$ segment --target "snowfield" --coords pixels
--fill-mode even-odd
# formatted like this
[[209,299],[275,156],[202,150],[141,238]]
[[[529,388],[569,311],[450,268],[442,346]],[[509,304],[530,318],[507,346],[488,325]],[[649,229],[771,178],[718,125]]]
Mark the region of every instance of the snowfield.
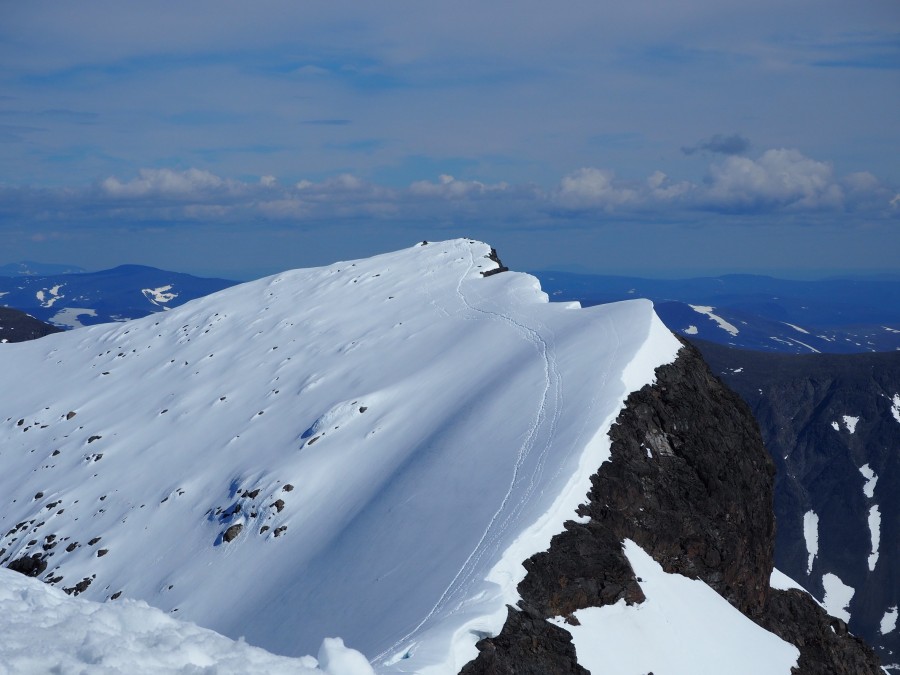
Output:
[[[283,656],[319,653],[319,666],[328,672],[357,673],[358,654],[323,639],[337,636],[367,656],[377,672],[453,673],[474,657],[478,638],[499,632],[524,572],[521,561],[546,547],[588,492],[590,475],[609,457],[608,431],[629,393],[652,381],[655,367],[673,361],[680,345],[656,316],[650,302],[638,300],[583,309],[575,303],[550,304],[532,276],[511,272],[481,276],[498,267],[487,244],[456,239],[316,269],[291,271],[235,287],[140,320],[90,327],[0,348],[0,370],[9,384],[0,391],[0,558],[4,565],[31,557],[40,579],[80,597],[103,602],[128,631],[127,611],[152,611],[125,598],[141,600],[173,616]],[[33,587],[21,591],[5,572],[0,587],[23,598],[41,593]],[[71,601],[48,587],[48,603]],[[181,634],[154,613],[150,623]],[[664,612],[647,583],[652,612]],[[709,591],[678,590],[684,599]],[[307,656],[292,665],[315,668]],[[240,642],[224,651],[251,649]]]
[[[800,655],[798,649],[760,627],[739,612],[702,581],[667,573],[640,546],[627,539],[623,548],[647,598],[643,603],[628,606],[623,599],[611,606],[578,610],[574,614],[580,625],[570,626],[560,619],[553,622],[572,634],[579,663],[592,672],[613,675],[632,675],[636,673],[666,673],[670,675],[713,675],[724,672],[734,675],[757,675],[763,673],[790,673]],[[779,573],[778,582],[788,579]]]

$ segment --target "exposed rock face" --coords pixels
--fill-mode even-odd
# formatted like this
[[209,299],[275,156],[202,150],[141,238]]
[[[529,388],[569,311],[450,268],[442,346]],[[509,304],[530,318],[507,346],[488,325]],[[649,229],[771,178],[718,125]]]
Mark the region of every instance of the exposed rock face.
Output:
[[775,472],[752,417],[744,402],[713,377],[696,351],[685,347],[675,363],[657,369],[658,385],[633,393],[611,430],[612,458],[592,479],[593,486],[582,514],[610,530],[619,541],[629,537],[661,563],[665,571],[703,580],[748,616],[758,614],[765,603],[771,573],[775,531],[772,507],[772,478]]
[[566,522],[565,531],[553,538],[550,549],[524,562],[528,574],[519,587],[520,610],[513,609],[500,635],[477,643],[481,654],[463,673],[506,673],[506,663],[516,663],[517,672],[576,672],[563,670],[532,670],[534,653],[514,649],[528,640],[542,619],[570,614],[577,609],[612,604],[622,597],[630,604],[644,599],[620,544],[630,537],[669,571],[705,581],[743,613],[801,649],[800,672],[878,673],[877,659],[869,648],[848,634],[832,633],[829,616],[815,614],[816,604],[799,592],[775,592],[770,589],[775,530],[772,506],[774,468],[747,405],[710,373],[696,349],[686,345],[674,363],[657,369],[657,383],[632,394],[611,431],[611,459],[593,476],[588,501],[579,508],[579,515],[591,517],[587,523]]
[[589,675],[589,671],[578,665],[575,650],[571,637],[567,632],[537,616],[518,611],[510,607],[508,617],[501,634],[495,638],[481,640],[477,644],[480,654],[478,658],[465,666],[460,675],[547,675],[551,673],[561,675]]
[[487,258],[498,265],[493,269],[480,272],[485,277],[508,271],[508,267],[504,266],[495,249],[492,248]]
[[804,674],[855,675],[862,673],[881,673],[877,658],[872,649],[859,638],[848,632],[846,624],[840,619],[830,616],[805,592],[798,590],[773,590],[770,594],[766,609],[759,623],[783,639],[800,647],[801,653],[796,672]]
[[28,556],[24,556],[7,564],[9,569],[30,577],[36,577],[46,570],[47,567],[46,556],[38,553]]

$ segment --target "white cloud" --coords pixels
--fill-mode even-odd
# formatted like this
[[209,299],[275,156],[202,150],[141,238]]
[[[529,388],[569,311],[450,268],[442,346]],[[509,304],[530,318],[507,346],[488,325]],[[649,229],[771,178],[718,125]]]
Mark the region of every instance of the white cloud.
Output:
[[661,171],[655,171],[646,181],[650,191],[649,194],[653,199],[664,201],[672,200],[684,197],[690,194],[697,187],[687,181],[672,182],[666,174]]
[[459,180],[448,174],[441,174],[437,183],[426,181],[419,181],[412,183],[409,187],[410,194],[424,197],[459,198],[476,195],[481,195],[491,192],[502,192],[509,189],[509,185],[505,182],[494,184],[486,184],[476,181]]
[[835,177],[833,168],[830,164],[811,159],[796,150],[788,149],[772,149],[766,151],[756,160],[745,157],[732,156],[710,167],[710,181],[705,197],[711,206],[719,206],[724,208],[769,209],[782,207],[814,209],[823,208],[840,208],[844,201],[844,192]]
[[659,217],[671,222],[683,217],[693,222],[704,213],[734,214],[745,220],[762,215],[811,213],[820,219],[829,213],[849,224],[848,214],[854,213],[868,221],[896,218],[900,197],[868,171],[837,176],[831,164],[808,158],[796,150],[768,150],[757,158],[731,156],[711,165],[706,183],[674,179],[660,170],[641,180],[621,180],[609,169],[586,166],[563,176],[555,187],[547,190],[531,183],[483,182],[441,174],[437,180],[416,181],[403,188],[388,187],[346,172],[322,180],[282,183],[269,173],[247,181],[223,177],[202,169],[143,169],[130,179],[111,176],[92,188],[37,189],[0,187],[0,214],[18,221],[91,220],[246,223],[256,219],[283,221],[334,220],[365,217],[418,223],[467,221],[519,223],[522,227],[564,217],[568,220],[581,214],[643,219]]
[[612,171],[594,168],[582,168],[563,177],[560,183],[557,195],[559,203],[564,207],[573,209],[602,208],[607,209],[624,205],[638,201],[639,193],[634,189],[617,185]]
[[227,181],[207,171],[193,168],[184,171],[180,171],[164,168],[162,169],[141,169],[137,178],[124,182],[115,177],[106,178],[100,185],[102,191],[109,196],[119,198],[137,198],[151,196],[174,198],[185,198],[224,189],[233,191],[239,184],[233,181]]

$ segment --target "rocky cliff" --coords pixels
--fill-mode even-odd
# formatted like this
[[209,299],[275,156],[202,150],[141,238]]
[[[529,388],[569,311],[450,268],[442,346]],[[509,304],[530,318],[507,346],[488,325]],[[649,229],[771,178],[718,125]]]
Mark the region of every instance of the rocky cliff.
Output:
[[578,515],[587,518],[566,522],[565,531],[554,537],[549,549],[524,562],[528,574],[518,587],[522,600],[512,609],[501,635],[480,641],[478,658],[463,668],[464,675],[518,673],[584,673],[567,632],[546,620],[556,616],[578,621],[571,614],[578,609],[608,605],[623,599],[629,604],[643,602],[643,593],[621,546],[625,538],[635,541],[668,571],[704,581],[748,617],[801,650],[797,673],[880,673],[878,660],[870,648],[849,634],[841,621],[827,616],[808,594],[795,590],[781,591],[770,588],[776,526],[772,507],[774,467],[763,445],[757,426],[747,405],[710,373],[696,349],[686,344],[674,363],[657,369],[657,383],[632,394],[611,430],[612,456],[592,478],[592,487]]

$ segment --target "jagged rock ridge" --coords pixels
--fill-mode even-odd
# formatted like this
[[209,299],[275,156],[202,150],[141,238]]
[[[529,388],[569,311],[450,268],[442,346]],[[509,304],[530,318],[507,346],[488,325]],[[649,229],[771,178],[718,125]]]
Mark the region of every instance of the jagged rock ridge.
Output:
[[[586,522],[567,521],[566,531],[554,537],[550,549],[525,562],[528,574],[518,587],[522,598],[499,636],[479,642],[480,656],[461,671],[466,675],[513,672],[553,672],[553,664],[564,658],[568,672],[578,672],[569,650],[529,649],[522,630],[538,621],[560,616],[576,621],[572,615],[577,609],[610,605],[623,598],[628,603],[640,603],[645,599],[620,545],[625,538],[635,541],[668,571],[702,580],[758,624],[801,649],[796,673],[879,673],[878,660],[870,648],[849,634],[839,620],[828,617],[805,592],[770,588],[774,542],[772,491],[773,466],[762,444],[756,425],[745,403],[713,377],[694,348],[685,346],[675,363],[657,369],[657,383],[632,394],[610,432],[613,456],[593,477],[588,501],[578,511],[591,519]],[[557,638],[548,644],[565,646],[565,641]]]

